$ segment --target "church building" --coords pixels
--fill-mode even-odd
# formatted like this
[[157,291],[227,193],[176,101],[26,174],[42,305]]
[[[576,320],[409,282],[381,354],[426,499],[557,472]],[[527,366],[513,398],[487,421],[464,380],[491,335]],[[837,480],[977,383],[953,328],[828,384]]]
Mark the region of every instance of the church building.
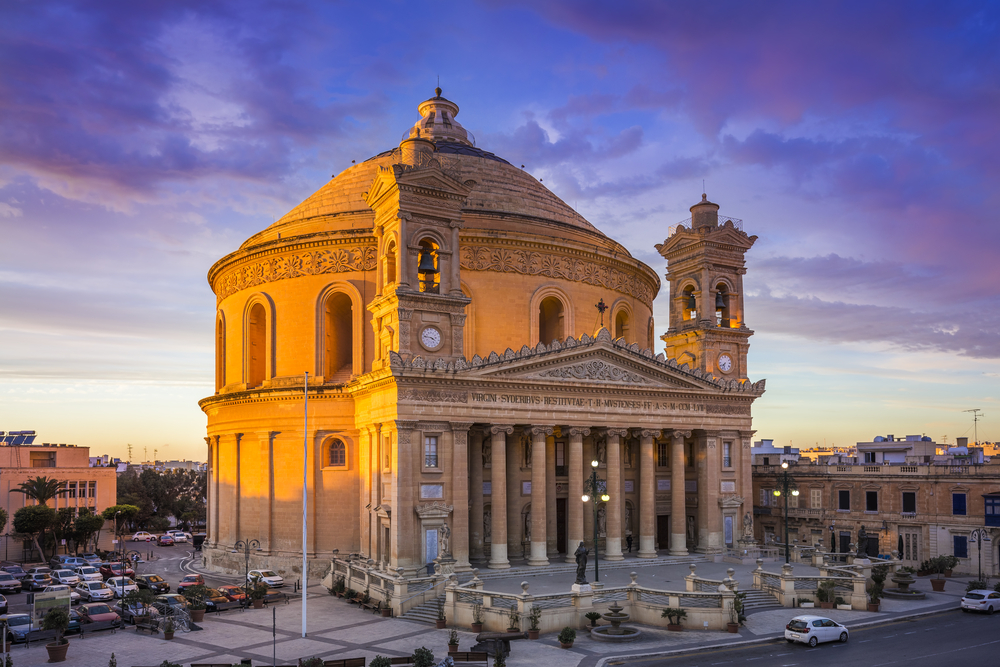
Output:
[[671,321],[657,353],[651,305],[661,286],[657,273],[573,210],[527,172],[478,146],[457,119],[459,107],[436,90],[399,146],[352,166],[211,268],[207,277],[216,297],[216,394],[199,401],[208,418],[209,525],[204,554],[207,565],[242,574],[245,555],[233,553],[236,542],[257,540],[250,564],[295,574],[302,560],[302,492],[307,488],[309,574],[322,574],[334,553],[355,553],[413,574],[438,558],[462,569],[571,561],[580,541],[592,547],[596,530],[602,559],[621,560],[630,542],[640,558],[719,552],[739,540],[751,510],[751,407],[765,383],[748,381],[749,330],[744,320],[744,256],[756,240],[704,196],[691,207],[691,219],[669,228],[657,249],[666,261]]

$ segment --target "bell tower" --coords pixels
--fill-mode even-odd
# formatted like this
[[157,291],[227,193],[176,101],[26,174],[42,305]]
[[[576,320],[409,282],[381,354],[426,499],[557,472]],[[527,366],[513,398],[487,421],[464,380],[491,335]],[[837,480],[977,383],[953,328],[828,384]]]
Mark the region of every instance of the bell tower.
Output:
[[385,367],[390,350],[406,356],[448,361],[464,356],[465,307],[470,301],[461,290],[459,231],[462,227],[461,209],[472,189],[445,172],[435,156],[438,141],[470,144],[464,129],[454,119],[459,106],[442,97],[439,87],[435,96],[418,107],[422,117],[400,144],[397,163],[380,168],[364,198],[375,213],[374,234],[378,238],[377,295],[369,305],[375,332],[376,352],[373,370]]
[[753,333],[744,322],[743,277],[745,273],[745,254],[758,238],[743,232],[741,220],[718,215],[719,205],[707,200],[704,193],[701,201],[690,208],[692,216],[689,221],[670,227],[666,241],[654,246],[666,260],[670,294],[669,329],[661,338],[666,344],[665,355],[721,378],[746,380],[749,338]]

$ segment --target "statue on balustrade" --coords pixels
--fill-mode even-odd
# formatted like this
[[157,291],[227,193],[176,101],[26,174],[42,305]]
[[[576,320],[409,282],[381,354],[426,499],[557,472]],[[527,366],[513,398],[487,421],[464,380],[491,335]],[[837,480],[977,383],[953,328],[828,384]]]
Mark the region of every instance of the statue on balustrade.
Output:
[[581,541],[575,553],[575,559],[577,564],[576,579],[575,583],[581,585],[588,584],[585,573],[588,560],[588,550],[582,541]]

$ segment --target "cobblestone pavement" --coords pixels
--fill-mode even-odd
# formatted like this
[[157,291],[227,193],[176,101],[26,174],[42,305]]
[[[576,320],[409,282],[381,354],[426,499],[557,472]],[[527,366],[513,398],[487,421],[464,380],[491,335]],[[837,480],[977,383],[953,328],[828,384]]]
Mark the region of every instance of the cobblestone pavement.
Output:
[[[156,666],[166,659],[186,665],[192,662],[236,663],[249,657],[255,665],[270,665],[274,654],[278,664],[294,664],[300,658],[315,656],[327,659],[364,656],[370,660],[376,655],[403,656],[424,645],[442,659],[447,651],[448,632],[405,620],[381,618],[329,595],[320,584],[309,587],[308,637],[301,638],[301,605],[297,599],[270,609],[227,612],[205,618],[202,631],[178,634],[172,642],[127,628],[112,635],[71,638],[67,664],[103,667],[114,650],[119,667]],[[781,609],[753,613],[738,634],[692,630],[677,633],[641,626],[645,636],[637,641],[619,645],[593,641],[581,630],[572,650],[561,650],[553,632],[537,641],[514,641],[509,665],[537,667],[593,667],[618,656],[641,655],[767,639],[780,635],[789,618],[806,610]],[[950,578],[944,593],[931,593],[928,578],[918,578],[915,588],[928,592],[928,599],[921,601],[884,600],[881,613],[828,610],[816,611],[852,626],[957,606],[967,580]],[[628,584],[630,571],[639,572],[639,583],[666,588],[680,588],[689,569],[686,565],[641,568],[642,562],[625,562],[621,568],[602,570],[602,579],[608,585]],[[532,594],[563,591],[572,583],[573,574],[547,575],[525,570],[515,570],[485,582],[488,590],[520,591],[520,581],[530,581]],[[18,646],[12,649],[15,667],[30,667],[48,664],[44,645],[28,647]],[[723,563],[699,563],[696,573],[712,579],[724,577],[728,566]],[[743,588],[749,587],[751,566],[733,566]],[[459,631],[461,650],[469,650],[474,642],[472,633]],[[795,572],[803,575],[816,570],[797,564]],[[768,563],[765,570],[780,571],[779,563]],[[185,569],[195,569],[197,565],[188,562]],[[272,638],[272,617],[277,625]]]

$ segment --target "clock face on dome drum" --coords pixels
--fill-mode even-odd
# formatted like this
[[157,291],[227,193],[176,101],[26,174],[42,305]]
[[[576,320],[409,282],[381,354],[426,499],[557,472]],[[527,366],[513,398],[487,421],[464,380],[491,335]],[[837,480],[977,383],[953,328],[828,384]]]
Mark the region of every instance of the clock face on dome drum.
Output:
[[441,333],[437,328],[429,326],[421,330],[420,339],[422,345],[429,350],[435,350],[440,347],[442,338]]
[[727,354],[723,354],[718,357],[718,368],[724,372],[728,372],[732,370],[732,361],[731,357]]

